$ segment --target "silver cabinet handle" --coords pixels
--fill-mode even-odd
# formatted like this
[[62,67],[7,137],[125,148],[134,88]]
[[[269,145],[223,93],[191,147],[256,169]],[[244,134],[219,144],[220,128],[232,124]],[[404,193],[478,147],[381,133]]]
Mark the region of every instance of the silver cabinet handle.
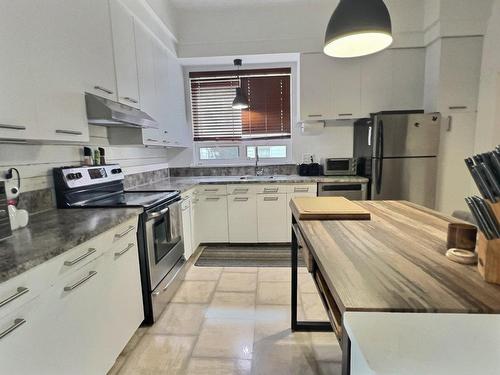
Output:
[[311,118],[316,117],[321,117],[324,115],[320,114],[311,114],[307,116]]
[[152,142],[159,142],[159,140],[150,138],[147,138],[147,141]]
[[449,109],[452,110],[466,109],[469,107],[465,106],[450,106]]
[[237,188],[232,192],[237,193],[246,193],[250,190],[247,188]]
[[249,198],[247,197],[236,197],[235,196],[234,201],[241,202],[245,202],[249,200]]
[[96,275],[98,273],[95,271],[89,271],[88,275],[84,277],[78,281],[71,285],[64,287],[64,291],[68,292],[73,290],[81,285]]
[[83,135],[83,133],[79,131],[67,130],[61,129],[57,129],[55,132],[59,134],[77,135]]
[[278,201],[279,197],[264,197],[264,201]]
[[127,229],[120,233],[115,234],[115,236],[114,237],[118,239],[123,237],[130,232],[136,227],[133,226],[129,226]]
[[97,90],[102,91],[108,94],[113,94],[114,92],[108,89],[101,86],[94,86],[94,89]]
[[11,125],[4,124],[0,124],[0,128],[4,129],[15,130],[26,130],[26,128],[25,126]]
[[13,324],[5,330],[4,331],[0,333],[0,339],[4,338],[6,336],[21,326],[26,323],[26,320],[21,318],[17,318],[19,319],[15,319]]
[[18,287],[16,292],[12,295],[1,301],[0,302],[0,308],[15,300],[16,299],[29,292],[29,289],[25,287]]
[[213,189],[209,189],[207,188],[203,190],[206,192],[216,192],[220,190],[217,188]]
[[123,97],[121,98],[125,100],[133,103],[136,104],[138,103],[138,100],[134,99],[130,97]]
[[264,188],[263,192],[264,191],[266,193],[277,193],[279,189],[280,188]]
[[208,197],[204,199],[207,201],[219,201],[220,199],[220,197]]
[[294,190],[294,192],[308,192],[309,190],[309,188],[301,188],[295,187]]
[[65,266],[72,266],[78,263],[92,254],[96,252],[96,249],[94,248],[89,248],[87,252],[76,258],[74,260],[66,261],[64,263]]
[[129,243],[127,247],[121,251],[117,252],[114,253],[115,256],[118,257],[122,256],[124,254],[132,248],[133,248],[135,244],[133,243]]
[[338,116],[341,117],[351,116],[354,114],[350,113],[339,113]]

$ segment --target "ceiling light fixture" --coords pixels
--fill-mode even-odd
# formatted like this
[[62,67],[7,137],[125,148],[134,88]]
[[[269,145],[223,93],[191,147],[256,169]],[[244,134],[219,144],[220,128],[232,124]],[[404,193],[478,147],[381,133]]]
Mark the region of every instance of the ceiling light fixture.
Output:
[[237,74],[239,85],[240,86],[236,88],[236,96],[232,104],[232,108],[235,109],[245,109],[249,107],[247,98],[246,97],[242,91],[241,86],[241,82],[239,74],[239,70],[242,64],[242,60],[240,59],[234,59],[234,64],[237,68],[238,73]]
[[378,52],[390,46],[393,42],[391,20],[389,12],[383,0],[341,0],[330,19],[325,35],[324,53],[332,57],[345,58],[349,58],[363,56]]

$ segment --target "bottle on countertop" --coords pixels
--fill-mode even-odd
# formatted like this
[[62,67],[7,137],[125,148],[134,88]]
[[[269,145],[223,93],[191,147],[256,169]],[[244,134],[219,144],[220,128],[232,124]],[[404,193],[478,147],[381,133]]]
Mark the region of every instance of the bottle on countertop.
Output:
[[83,165],[89,166],[93,165],[92,151],[91,148],[87,147],[85,147],[83,148],[84,158]]
[[105,152],[104,148],[100,147],[98,148],[100,155],[100,165],[106,165],[105,156]]
[[94,150],[94,165],[100,165],[100,161],[101,157],[100,158],[100,153],[99,149],[95,149],[97,150]]

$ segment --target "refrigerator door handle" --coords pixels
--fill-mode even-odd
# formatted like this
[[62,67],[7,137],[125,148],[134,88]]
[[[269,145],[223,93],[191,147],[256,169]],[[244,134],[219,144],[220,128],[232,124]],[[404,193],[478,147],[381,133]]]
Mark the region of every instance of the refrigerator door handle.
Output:
[[384,148],[384,125],[382,120],[380,120],[379,123],[378,136],[377,140],[378,144],[377,167],[377,171],[376,188],[377,194],[380,194],[381,190],[382,182],[383,164]]
[[368,146],[372,146],[372,126],[369,126],[368,129]]

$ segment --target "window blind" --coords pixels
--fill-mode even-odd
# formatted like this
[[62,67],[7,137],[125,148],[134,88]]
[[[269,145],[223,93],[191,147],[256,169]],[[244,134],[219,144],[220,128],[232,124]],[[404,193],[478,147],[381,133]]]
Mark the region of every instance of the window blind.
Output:
[[242,90],[248,98],[249,108],[241,110],[233,109],[232,105],[235,95],[235,90],[240,84],[235,71],[195,72],[190,73],[192,118],[193,126],[193,137],[195,141],[239,140],[254,139],[290,138],[291,127],[290,108],[290,68],[278,69],[252,70],[240,71],[240,78]]

